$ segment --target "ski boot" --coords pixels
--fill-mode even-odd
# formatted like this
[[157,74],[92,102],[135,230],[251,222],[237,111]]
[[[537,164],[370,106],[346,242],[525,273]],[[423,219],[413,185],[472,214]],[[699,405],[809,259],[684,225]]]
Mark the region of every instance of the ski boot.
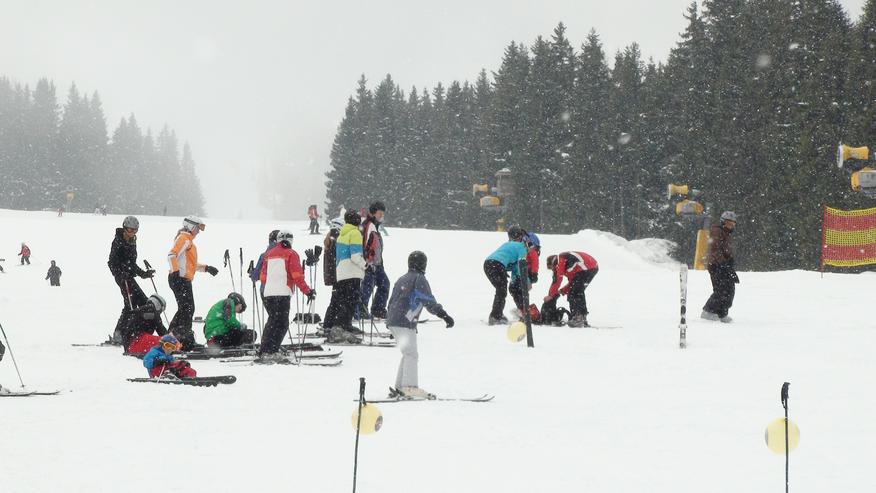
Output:
[[720,317],[716,314],[713,313],[706,310],[703,310],[701,314],[701,318],[707,320],[712,321],[716,321],[720,320]]
[[334,343],[338,343],[357,344],[361,343],[361,339],[353,334],[345,330],[341,327],[332,327],[329,331],[327,341],[329,344]]
[[589,323],[588,323],[586,315],[576,315],[569,320],[568,325],[570,327],[575,328],[590,327]]
[[507,325],[509,322],[507,318],[503,315],[499,317],[494,317],[491,315],[488,320],[488,325],[492,326],[497,325]]
[[409,386],[407,387],[403,387],[398,390],[402,393],[402,398],[417,399],[421,399],[434,400],[436,397],[436,395],[430,393],[418,387]]
[[718,319],[723,323],[728,324],[733,322],[733,319],[729,316],[725,316]]

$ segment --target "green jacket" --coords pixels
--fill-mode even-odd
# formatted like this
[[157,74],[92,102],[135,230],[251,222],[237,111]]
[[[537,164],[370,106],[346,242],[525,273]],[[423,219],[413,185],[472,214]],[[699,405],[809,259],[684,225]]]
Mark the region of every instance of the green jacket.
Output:
[[211,339],[212,337],[225,335],[230,331],[236,329],[240,329],[240,323],[237,319],[236,307],[233,301],[227,298],[218,302],[211,307],[205,319],[204,334],[207,340]]

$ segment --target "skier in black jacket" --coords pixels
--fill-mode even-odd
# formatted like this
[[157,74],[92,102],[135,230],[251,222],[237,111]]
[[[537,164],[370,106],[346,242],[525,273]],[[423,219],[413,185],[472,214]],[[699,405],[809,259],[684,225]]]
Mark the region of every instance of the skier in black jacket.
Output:
[[147,303],[147,298],[136,282],[135,277],[146,278],[152,278],[155,272],[151,269],[143,271],[137,264],[136,234],[139,228],[139,220],[133,216],[129,216],[124,219],[121,228],[117,228],[111,247],[108,263],[109,268],[122,295],[124,305],[113,334],[113,341],[122,344],[122,332],[128,324],[134,308]]

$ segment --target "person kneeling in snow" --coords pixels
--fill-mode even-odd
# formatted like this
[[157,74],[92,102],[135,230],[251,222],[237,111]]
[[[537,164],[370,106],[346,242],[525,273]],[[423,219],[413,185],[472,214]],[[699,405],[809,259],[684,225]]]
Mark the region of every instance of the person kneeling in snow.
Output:
[[193,369],[187,361],[177,360],[172,356],[172,353],[179,350],[182,346],[178,340],[172,334],[168,334],[161,337],[158,345],[152,348],[144,357],[143,364],[151,378],[159,378],[167,374],[175,376],[179,378],[192,378],[197,376],[197,372]]
[[247,328],[246,324],[240,322],[237,318],[237,314],[242,313],[247,308],[243,295],[233,292],[226,298],[213,305],[206,316],[204,328],[204,333],[208,347],[220,347],[225,348],[239,346],[245,344],[252,344],[255,340],[255,331]]
[[[589,327],[587,319],[588,311],[586,301],[585,290],[598,272],[598,263],[593,257],[583,252],[564,252],[557,255],[552,255],[547,258],[547,266],[553,273],[553,281],[549,289],[549,293],[544,299],[545,304],[555,303],[560,295],[567,295],[570,309],[570,319],[568,323],[569,327]],[[568,284],[560,290],[564,275],[568,280]]]
[[159,343],[160,337],[169,333],[161,321],[161,313],[166,309],[166,302],[159,294],[153,294],[148,298],[146,303],[133,310],[126,325],[121,332],[122,343],[126,354],[139,356],[144,354]]
[[388,307],[387,326],[397,341],[402,357],[398,370],[395,389],[391,390],[390,397],[406,397],[433,398],[435,396],[418,387],[417,325],[420,314],[424,307],[433,314],[444,320],[447,328],[453,327],[454,321],[432,295],[429,283],[425,277],[427,258],[422,251],[413,251],[408,258],[408,272],[397,280],[393,288]]

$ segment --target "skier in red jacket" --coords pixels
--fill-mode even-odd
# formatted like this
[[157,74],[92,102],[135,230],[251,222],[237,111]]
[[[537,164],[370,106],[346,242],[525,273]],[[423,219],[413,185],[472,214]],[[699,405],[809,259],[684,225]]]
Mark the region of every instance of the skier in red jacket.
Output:
[[[553,281],[549,289],[549,293],[544,299],[544,303],[555,302],[560,295],[567,295],[569,303],[571,316],[568,325],[572,327],[589,327],[587,320],[588,311],[586,301],[585,290],[598,272],[598,263],[593,257],[583,252],[564,252],[557,255],[552,255],[547,258],[547,268],[553,272]],[[568,283],[562,288],[560,288],[564,276],[568,279]]]
[[308,216],[310,220],[309,231],[310,229],[310,234],[319,234],[319,221],[320,216],[316,205],[310,205],[308,209]]
[[21,265],[25,265],[25,263],[30,266],[30,261],[29,259],[31,255],[31,251],[29,247],[23,242],[21,244],[21,252],[17,255],[21,256]]

